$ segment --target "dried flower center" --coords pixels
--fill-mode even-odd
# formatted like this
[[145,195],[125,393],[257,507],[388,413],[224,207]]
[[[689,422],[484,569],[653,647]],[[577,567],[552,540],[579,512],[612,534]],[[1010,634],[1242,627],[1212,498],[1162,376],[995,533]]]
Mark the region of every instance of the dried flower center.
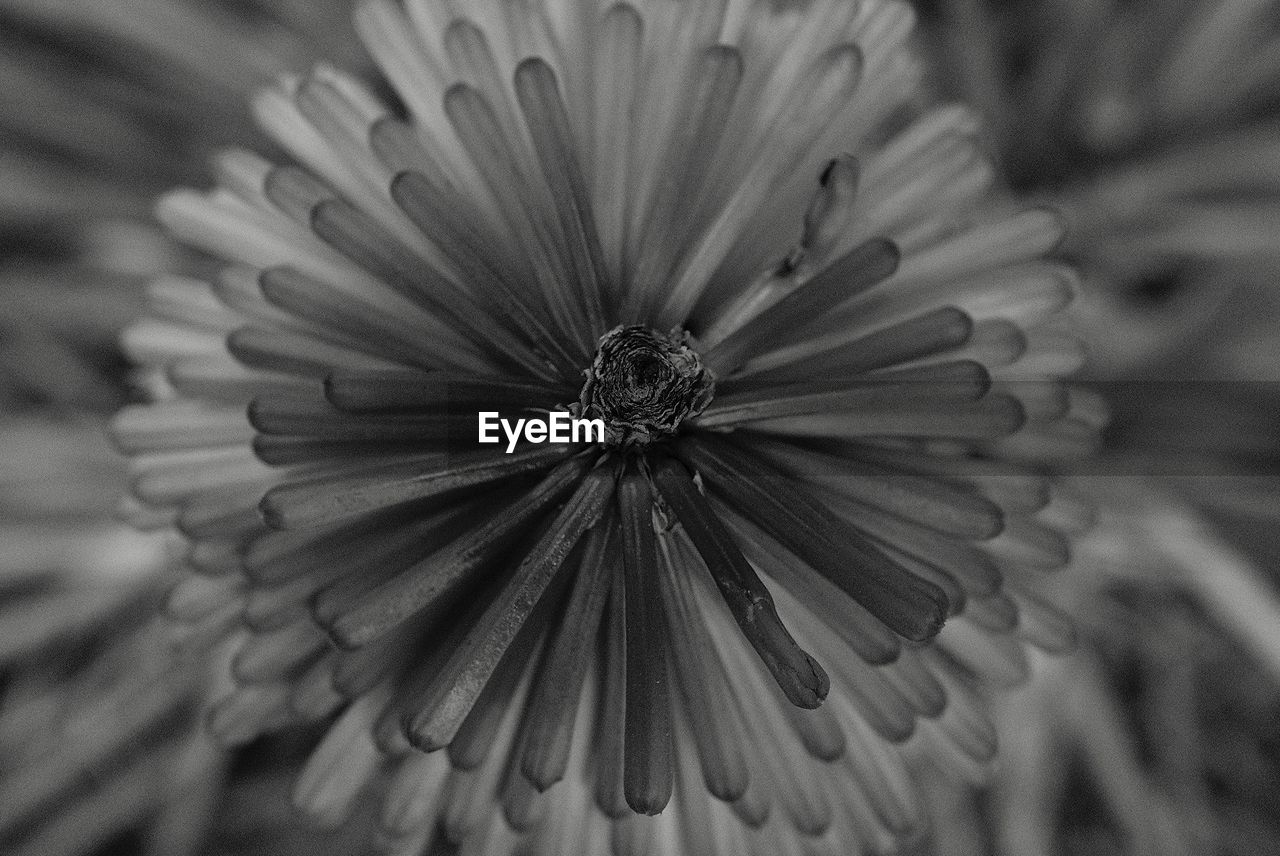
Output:
[[640,325],[618,327],[603,336],[581,393],[579,405],[582,417],[603,420],[606,430],[605,443],[618,446],[643,445],[673,435],[684,420],[697,415],[705,409],[714,394],[714,379],[688,344],[688,335],[680,329],[664,334]]

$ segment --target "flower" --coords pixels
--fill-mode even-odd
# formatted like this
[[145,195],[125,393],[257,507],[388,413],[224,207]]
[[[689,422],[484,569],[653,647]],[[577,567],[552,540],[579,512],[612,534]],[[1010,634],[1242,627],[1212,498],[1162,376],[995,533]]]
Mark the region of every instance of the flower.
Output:
[[205,681],[202,656],[178,656],[155,621],[147,621],[172,569],[163,533],[145,534],[112,519],[123,465],[96,425],[34,417],[0,420],[0,525],[5,547],[0,583],[0,844],[6,853],[50,855],[92,853],[104,843],[155,816],[154,830],[170,826],[166,841],[176,849],[186,828],[182,819],[196,820],[189,802],[205,791],[216,793],[222,754],[198,729],[199,692]]
[[2,6],[0,136],[6,179],[0,198],[0,211],[8,228],[59,225],[89,217],[145,219],[153,197],[175,183],[206,179],[208,155],[218,147],[235,143],[256,144],[262,139],[238,105],[247,94],[311,56],[321,38],[330,46],[341,43],[350,4],[338,0],[312,4],[305,11],[286,2],[184,4],[165,0],[115,0],[87,5],[66,0],[7,0]]
[[[306,9],[287,3],[182,3],[169,0],[112,0],[100,3],[10,1],[0,4],[0,237],[0,397],[10,409],[52,405],[63,411],[113,412],[127,397],[123,362],[116,347],[119,331],[142,312],[146,279],[165,270],[206,271],[197,257],[181,252],[151,223],[153,197],[176,183],[208,183],[210,154],[232,143],[257,146],[266,141],[239,107],[252,91],[308,58],[319,45],[350,45],[349,4],[341,0],[306,4]],[[358,52],[343,54],[360,63]]]
[[940,62],[939,86],[979,106],[990,121],[990,142],[1016,191],[1060,208],[1073,226],[1062,252],[1082,266],[1088,284],[1076,309],[1088,334],[1094,372],[1104,376],[1125,375],[1173,357],[1222,306],[1246,306],[1236,286],[1249,281],[1264,286],[1274,279],[1277,261],[1274,233],[1280,218],[1280,129],[1275,120],[1280,71],[1273,60],[1278,5],[1273,2],[1239,3],[1193,0],[1174,7],[1152,0],[1118,4],[1068,4],[1044,1],[1010,5],[967,0],[933,2],[931,39]]
[[239,618],[239,603],[217,611],[215,601],[195,599],[189,586],[165,598],[177,575],[173,538],[162,529],[144,533],[114,518],[124,466],[95,422],[30,416],[0,419],[0,533],[6,548],[0,564],[0,849],[10,856],[69,856],[123,852],[176,856],[206,852],[311,852],[350,852],[350,837],[321,842],[294,818],[244,808],[273,782],[298,775],[299,748],[281,741],[235,754],[213,740],[203,726],[201,710],[229,684],[230,639],[225,628]]
[[129,395],[126,363],[116,345],[120,331],[143,312],[146,281],[164,269],[207,270],[195,255],[180,249],[149,220],[153,195],[175,182],[206,182],[209,155],[220,145],[265,141],[235,104],[301,57],[332,22],[349,32],[347,3],[310,3],[306,9],[245,3],[207,4],[129,0],[89,4],[15,0],[0,4],[0,317],[0,537],[5,546],[0,578],[0,851],[40,856],[97,853],[132,835],[148,853],[187,854],[208,844],[205,827],[224,793],[229,754],[203,734],[200,713],[227,663],[208,644],[222,640],[222,624],[209,641],[175,633],[152,618],[175,568],[157,534],[141,534],[114,518],[124,467],[106,443],[103,427],[91,414],[112,413]]
[[0,255],[0,399],[9,413],[110,414],[128,399],[129,391],[128,366],[116,343],[122,329],[145,313],[147,280],[181,257],[176,246],[156,229],[118,222],[88,224],[72,231],[71,244],[42,248],[25,244]]
[[[147,604],[134,604],[134,609],[110,615],[110,620],[133,623],[133,632],[117,632],[94,624],[88,638],[62,655],[78,664],[55,676],[55,656],[68,648],[47,642],[16,683],[0,714],[0,756],[4,762],[0,793],[5,799],[0,815],[0,840],[8,853],[42,856],[89,854],[125,834],[141,830],[163,840],[151,853],[192,853],[203,841],[204,827],[221,793],[228,755],[202,732],[198,715],[208,665],[201,657],[173,657],[159,624],[139,620]],[[87,630],[74,625],[78,616],[51,616],[53,604],[6,604],[6,617],[28,627],[36,619],[59,619],[56,627],[64,632]],[[91,589],[69,591],[61,600],[77,599],[82,613],[85,599],[102,593]]]
[[1131,368],[1136,377],[1095,384],[1110,401],[1111,420],[1100,448],[1073,484],[1098,507],[1098,523],[1073,549],[1072,573],[1059,577],[1047,592],[1079,625],[1077,649],[1063,659],[1034,658],[1028,685],[997,701],[993,710],[1001,751],[998,769],[984,789],[961,789],[937,776],[930,779],[931,797],[946,810],[933,812],[935,852],[1016,854],[1060,852],[1261,853],[1271,850],[1279,834],[1269,812],[1276,767],[1271,741],[1280,669],[1280,590],[1278,584],[1280,481],[1277,477],[1276,303],[1271,290],[1246,282],[1202,326],[1182,338],[1176,355]]
[[1280,677],[1280,597],[1270,576],[1231,538],[1223,537],[1179,494],[1161,490],[1155,481],[1131,475],[1081,487],[1100,500],[1098,526],[1076,545],[1072,575],[1059,578],[1054,600],[1078,619],[1080,644],[1068,657],[1036,660],[1030,681],[994,708],[1001,749],[999,770],[980,797],[941,783],[936,798],[960,804],[949,814],[935,816],[935,837],[942,842],[967,834],[979,842],[971,847],[1001,854],[1095,851],[1100,848],[1119,853],[1263,853],[1275,843],[1277,832],[1270,807],[1277,766],[1272,744],[1277,681]]
[[[978,769],[995,751],[975,683],[1014,683],[1025,674],[1024,642],[1058,650],[1071,638],[1064,618],[1035,594],[1037,576],[1068,562],[1067,534],[1088,525],[1088,510],[1031,465],[1091,434],[1097,414],[1057,382],[1081,357],[1057,318],[1074,290],[1071,270],[1041,258],[1059,242],[1063,224],[1050,210],[1012,208],[991,194],[992,170],[973,145],[977,122],[961,107],[921,108],[909,8],[897,2],[631,4],[474,3],[465,10],[376,0],[359,5],[356,27],[400,100],[390,106],[330,64],[284,80],[254,100],[258,120],[295,163],[280,165],[242,151],[225,158],[220,188],[169,194],[158,212],[173,233],[227,263],[214,282],[168,277],[153,288],[154,316],[127,333],[126,348],[159,378],[163,400],[123,411],[114,433],[135,459],[134,493],[193,539],[191,591],[242,607],[250,633],[232,663],[240,686],[211,710],[214,729],[241,738],[285,722],[343,711],[302,774],[295,799],[311,813],[335,822],[394,756],[382,826],[397,847],[414,852],[439,835],[484,852],[593,852],[612,836],[617,848],[709,853],[805,845],[830,853],[889,849],[920,825],[904,758],[926,752],[949,769]],[[562,411],[604,423],[604,441],[485,446],[471,439],[479,410],[531,419]]]

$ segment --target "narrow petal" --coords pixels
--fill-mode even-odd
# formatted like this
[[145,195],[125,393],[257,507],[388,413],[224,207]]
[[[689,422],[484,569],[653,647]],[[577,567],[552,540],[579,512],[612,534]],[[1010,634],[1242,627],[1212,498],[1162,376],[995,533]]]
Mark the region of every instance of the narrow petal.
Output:
[[655,466],[653,477],[655,485],[675,513],[699,552],[740,627],[791,702],[799,707],[814,708],[821,704],[829,688],[829,681],[821,666],[796,644],[779,617],[770,594],[681,464],[669,459]]
[[528,616],[534,609],[577,541],[595,522],[614,493],[615,467],[604,465],[589,473],[542,538],[520,564],[498,598],[471,629],[461,647],[451,656],[440,674],[434,679],[432,692],[420,709],[407,724],[410,737],[416,745],[428,751],[448,745],[475,703],[488,679]]
[[657,547],[652,518],[652,497],[646,476],[633,471],[623,478],[618,492],[624,548],[626,635],[626,692],[623,773],[623,789],[627,804],[637,813],[654,816],[664,809],[671,797],[674,783],[672,732],[668,666],[666,660],[666,625],[660,593]]

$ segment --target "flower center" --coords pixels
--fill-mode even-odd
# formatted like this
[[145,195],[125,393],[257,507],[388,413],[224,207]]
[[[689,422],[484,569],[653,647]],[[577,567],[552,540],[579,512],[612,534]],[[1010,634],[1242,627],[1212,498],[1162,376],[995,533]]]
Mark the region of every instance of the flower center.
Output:
[[646,445],[674,434],[684,420],[702,413],[714,394],[714,378],[687,343],[688,335],[680,329],[664,334],[640,325],[618,327],[603,336],[581,393],[579,405],[582,417],[603,420],[606,430],[605,443],[617,446]]

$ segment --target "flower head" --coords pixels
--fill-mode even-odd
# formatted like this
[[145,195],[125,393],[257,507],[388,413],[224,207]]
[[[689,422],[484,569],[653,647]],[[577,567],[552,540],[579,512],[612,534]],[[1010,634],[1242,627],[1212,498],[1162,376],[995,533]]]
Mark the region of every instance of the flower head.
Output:
[[[617,847],[712,853],[807,840],[823,851],[884,850],[916,827],[918,808],[903,767],[907,752],[934,752],[952,767],[978,767],[994,751],[973,681],[1016,682],[1025,668],[1020,638],[1054,649],[1071,636],[1060,615],[1033,594],[1035,572],[1066,564],[1066,533],[1088,520],[1077,500],[1018,462],[1092,431],[1091,417],[1054,379],[1078,363],[1078,349],[1053,320],[1072,295],[1071,271],[1041,258],[1062,236],[1057,216],[990,200],[991,169],[973,148],[974,118],[958,107],[917,110],[919,66],[906,45],[912,14],[899,2],[699,3],[478,2],[463,8],[377,0],[360,5],[356,24],[406,112],[327,64],[258,96],[257,117],[297,164],[277,165],[243,151],[225,159],[224,184],[209,194],[179,190],[159,205],[172,231],[227,262],[214,283],[172,278],[155,286],[156,317],[131,330],[126,344],[169,385],[169,399],[123,412],[115,434],[136,456],[138,498],[174,516],[208,585],[240,599],[251,634],[234,659],[240,687],[212,710],[213,725],[239,733],[346,708],[300,779],[297,800],[322,818],[341,817],[389,752],[398,756],[382,823],[407,850],[440,834],[488,852],[590,852],[611,835]],[[565,409],[604,423],[603,442],[519,442],[511,453],[464,438],[482,409],[532,418]]]
[[580,396],[578,411],[588,418],[602,418],[606,427],[605,443],[612,446],[643,445],[674,437],[685,420],[700,414],[713,397],[714,381],[693,349],[688,345],[688,333],[660,334],[641,325],[618,326],[603,336]]
[[[0,847],[7,856],[73,856],[125,852],[178,856],[209,852],[350,852],[352,839],[332,835],[320,842],[309,825],[280,811],[247,811],[244,803],[261,798],[267,785],[294,778],[300,769],[299,745],[269,743],[237,755],[212,739],[203,726],[202,710],[230,684],[230,654],[236,641],[225,629],[239,618],[241,603],[220,601],[208,587],[181,585],[172,536],[164,531],[141,532],[115,518],[124,463],[111,448],[100,425],[45,417],[0,419],[0,535],[6,548],[0,564]],[[287,795],[276,801],[287,809]]]
[[[1266,852],[1277,836],[1268,797],[1277,766],[1271,739],[1280,670],[1280,598],[1266,566],[1251,560],[1237,538],[1219,534],[1183,497],[1133,475],[1082,486],[1099,499],[1099,523],[1076,547],[1072,574],[1061,576],[1053,587],[1056,602],[1078,619],[1078,649],[1061,659],[1038,658],[1027,685],[1002,699],[994,711],[1001,747],[1000,765],[984,793],[964,792],[936,777],[933,782],[938,803],[953,803],[952,811],[935,815],[935,838],[942,842],[969,840],[969,849],[1014,854],[1105,847],[1121,853],[1142,853],[1153,847],[1167,853]],[[1253,476],[1238,479],[1270,486],[1274,498],[1274,480]],[[1253,536],[1273,542],[1265,526],[1254,526]],[[1273,513],[1274,501],[1254,505]]]
[[1170,360],[1224,304],[1245,299],[1232,293],[1240,282],[1270,283],[1276,272],[1275,226],[1280,220],[1280,127],[1276,124],[1280,71],[1273,59],[1280,9],[1275,2],[1236,3],[1200,0],[1181,2],[1063,3],[1047,0],[1012,5],[974,0],[931,1],[931,37],[943,71],[937,78],[944,89],[979,106],[991,121],[991,141],[1016,191],[1059,207],[1073,227],[1063,251],[1083,268],[1088,285],[1078,306],[1097,372],[1127,374]]
[[6,550],[0,574],[0,844],[6,853],[52,856],[91,853],[130,830],[171,819],[171,845],[189,830],[175,806],[215,786],[222,755],[197,729],[201,690],[206,684],[204,655],[177,656],[174,641],[149,617],[172,569],[162,533],[140,533],[112,518],[122,466],[97,427],[47,419],[10,417],[0,423],[0,525]]
[[317,50],[317,42],[340,44],[351,5],[340,0],[310,4],[304,15],[287,3],[270,2],[185,4],[156,0],[112,0],[88,5],[64,0],[6,0],[0,7],[2,62],[0,66],[0,158],[5,164],[6,181],[0,191],[0,222],[8,228],[36,225],[60,227],[92,217],[144,217],[155,195],[174,183],[205,179],[209,154],[221,145],[262,140],[238,105],[246,95]]
[[[115,346],[121,329],[143,312],[146,279],[166,269],[208,270],[197,257],[179,251],[149,220],[154,196],[176,183],[208,183],[211,153],[228,144],[261,145],[266,140],[239,106],[249,94],[295,64],[308,60],[319,45],[358,44],[350,32],[347,0],[304,4],[261,2],[178,3],[171,0],[112,0],[100,3],[8,0],[0,4],[0,229],[0,398],[8,408],[52,405],[62,410],[112,412],[125,398],[124,362]],[[359,63],[356,51],[343,53]]]

